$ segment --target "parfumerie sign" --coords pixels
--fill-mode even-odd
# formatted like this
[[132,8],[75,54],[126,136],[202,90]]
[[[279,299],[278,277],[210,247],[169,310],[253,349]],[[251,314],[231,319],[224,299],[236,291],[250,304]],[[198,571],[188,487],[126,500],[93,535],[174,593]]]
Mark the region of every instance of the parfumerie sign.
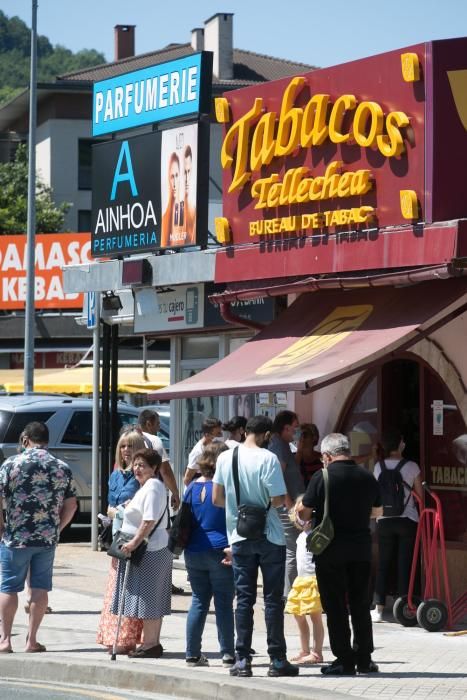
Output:
[[160,64],[95,83],[93,94],[93,136],[98,136],[162,121],[182,117],[200,112],[209,112],[209,90],[205,86],[209,81],[209,70],[212,59],[210,54],[198,53],[166,63]]
[[115,140],[95,145],[93,151],[92,217],[92,257],[109,257],[164,248],[176,248],[205,244],[207,233],[207,198],[197,195],[207,191],[207,163],[208,154],[207,126],[195,123],[122,140]]

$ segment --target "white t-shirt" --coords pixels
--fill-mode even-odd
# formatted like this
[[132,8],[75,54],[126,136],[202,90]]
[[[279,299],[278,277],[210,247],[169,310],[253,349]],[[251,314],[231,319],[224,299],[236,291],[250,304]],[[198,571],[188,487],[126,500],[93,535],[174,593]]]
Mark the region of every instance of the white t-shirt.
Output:
[[[143,520],[154,520],[156,524],[163,515],[167,505],[167,501],[166,490],[162,482],[155,478],[149,478],[137,492],[125,509],[122,527],[122,531],[126,533],[133,534],[138,530]],[[157,551],[167,546],[168,536],[166,529],[166,515],[156,529],[150,537],[147,549],[149,551]]]
[[[401,475],[404,482],[412,489],[416,477],[420,474],[420,468],[414,461],[407,461],[403,466],[401,470]],[[419,522],[419,516],[413,495],[409,495],[409,491],[404,484],[405,497],[406,505],[403,512],[400,517],[406,517],[416,522]],[[397,459],[385,459],[384,461],[387,469],[393,470],[401,460]],[[374,475],[377,481],[381,473],[381,467],[379,461],[374,468]],[[380,516],[384,518],[388,516]]]
[[203,452],[206,445],[205,446],[204,440],[204,436],[196,443],[189,454],[187,468],[198,472],[199,468],[197,463],[199,458]]
[[240,446],[241,443],[233,439],[228,439],[224,441],[226,442],[225,443],[229,449],[233,449],[238,446]]
[[303,577],[315,575],[315,565],[313,559],[313,554],[307,550],[306,543],[308,532],[302,531],[299,535],[296,541],[296,552],[297,574],[298,576]]
[[145,432],[141,433],[145,439],[150,442],[152,447],[161,457],[162,461],[170,461],[164,447],[162,441],[158,436]]

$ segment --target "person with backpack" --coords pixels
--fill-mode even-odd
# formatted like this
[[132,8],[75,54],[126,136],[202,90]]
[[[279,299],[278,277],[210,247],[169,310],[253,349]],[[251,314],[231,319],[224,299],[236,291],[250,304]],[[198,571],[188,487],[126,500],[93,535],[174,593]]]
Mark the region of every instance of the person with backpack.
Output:
[[389,577],[395,561],[397,568],[397,597],[407,595],[408,589],[414,544],[419,516],[412,491],[422,498],[422,486],[419,466],[413,461],[403,458],[405,443],[400,431],[388,428],[384,433],[380,442],[384,456],[375,464],[374,475],[380,486],[383,510],[382,516],[377,519],[376,528],[379,554],[376,574],[375,593],[376,608],[371,613],[373,622],[382,622],[385,602],[388,591]]

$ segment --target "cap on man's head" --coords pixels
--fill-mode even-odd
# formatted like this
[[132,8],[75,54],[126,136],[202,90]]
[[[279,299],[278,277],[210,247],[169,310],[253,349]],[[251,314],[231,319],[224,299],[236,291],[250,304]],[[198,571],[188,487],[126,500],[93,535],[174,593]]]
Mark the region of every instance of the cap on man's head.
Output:
[[48,444],[49,440],[49,431],[47,426],[44,422],[34,421],[27,424],[24,429],[22,435],[29,440],[34,443],[41,444]]
[[265,433],[269,431],[270,432],[272,428],[272,422],[270,418],[262,415],[257,415],[249,419],[246,425],[246,433],[252,433],[256,435]]

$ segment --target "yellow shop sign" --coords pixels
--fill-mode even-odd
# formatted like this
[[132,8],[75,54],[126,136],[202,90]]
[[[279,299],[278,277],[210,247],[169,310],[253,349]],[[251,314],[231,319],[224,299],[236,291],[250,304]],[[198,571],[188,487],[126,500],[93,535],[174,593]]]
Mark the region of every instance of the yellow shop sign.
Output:
[[[222,145],[221,164],[224,169],[233,168],[233,176],[228,191],[232,192],[244,186],[250,179],[252,173],[271,163],[274,158],[280,158],[293,154],[299,149],[317,147],[328,141],[335,144],[354,143],[363,148],[375,148],[386,158],[400,156],[406,149],[402,129],[410,125],[409,117],[403,111],[391,111],[385,114],[379,102],[367,100],[360,101],[352,94],[341,94],[333,103],[329,94],[313,94],[304,107],[295,107],[295,100],[306,83],[305,77],[294,77],[283,92],[280,112],[265,111],[263,98],[259,97],[254,100],[253,106],[228,129]],[[300,196],[305,196],[308,191],[315,195],[320,187],[309,182],[309,187],[303,186]],[[263,203],[266,190],[260,185],[257,196]],[[343,189],[350,186],[347,181]],[[276,189],[275,197],[280,196]]]

